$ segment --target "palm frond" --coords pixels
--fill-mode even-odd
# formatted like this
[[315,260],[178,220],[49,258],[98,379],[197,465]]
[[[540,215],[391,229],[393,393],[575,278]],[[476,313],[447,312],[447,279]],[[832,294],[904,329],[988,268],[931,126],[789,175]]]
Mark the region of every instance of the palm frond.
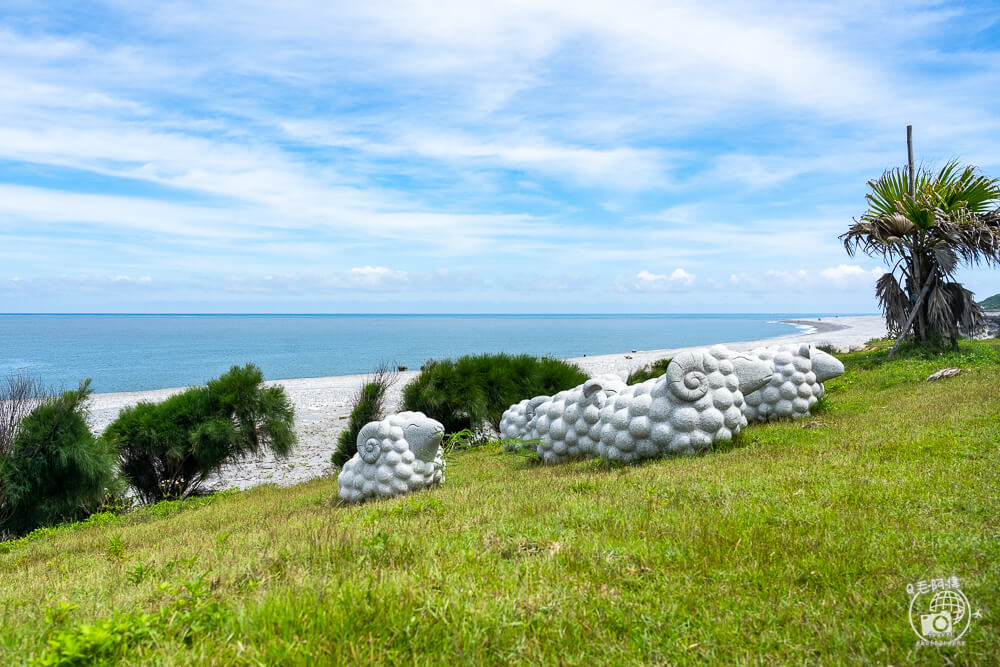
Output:
[[937,200],[936,205],[947,213],[961,215],[971,218],[985,214],[996,205],[1000,195],[1000,179],[992,179],[978,173],[977,168],[970,165],[960,169],[957,161],[952,160],[941,169],[936,180],[933,190]]
[[948,292],[939,280],[929,291],[926,298],[926,308],[927,326],[932,330],[951,337],[955,328],[954,320]]
[[950,276],[952,275],[958,263],[959,259],[954,250],[943,239],[938,239],[930,248],[933,259],[937,266],[945,275]]
[[893,273],[886,272],[876,282],[876,295],[884,314],[889,333],[894,336],[898,336],[909,314],[910,300]]
[[973,293],[956,282],[949,282],[944,285],[952,312],[952,320],[963,334],[969,336],[979,333],[985,325],[985,320],[982,308],[975,302]]

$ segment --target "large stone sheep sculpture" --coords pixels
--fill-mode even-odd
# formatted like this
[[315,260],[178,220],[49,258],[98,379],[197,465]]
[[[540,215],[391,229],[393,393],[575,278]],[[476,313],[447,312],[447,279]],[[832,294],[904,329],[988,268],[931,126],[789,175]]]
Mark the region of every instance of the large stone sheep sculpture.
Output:
[[843,374],[844,365],[833,356],[806,344],[777,347],[761,348],[750,351],[750,355],[772,366],[773,374],[767,385],[745,396],[747,421],[760,422],[784,418],[795,419],[808,416],[812,408],[825,392],[823,382]]
[[672,360],[663,376],[627,387],[616,377],[614,382],[599,377],[538,403],[527,425],[527,439],[536,440],[536,450],[546,463],[557,463],[576,457],[596,456],[626,462],[675,454],[692,453],[708,448],[712,443],[729,439],[748,424],[743,412],[744,395],[766,385],[772,374],[771,364],[748,356],[734,354],[721,345],[710,349],[683,352]]
[[443,425],[419,412],[401,412],[379,421],[366,424],[359,433],[357,439],[357,452],[344,466],[338,477],[339,497],[346,502],[358,502],[372,497],[389,498],[443,483],[445,466],[442,447]]

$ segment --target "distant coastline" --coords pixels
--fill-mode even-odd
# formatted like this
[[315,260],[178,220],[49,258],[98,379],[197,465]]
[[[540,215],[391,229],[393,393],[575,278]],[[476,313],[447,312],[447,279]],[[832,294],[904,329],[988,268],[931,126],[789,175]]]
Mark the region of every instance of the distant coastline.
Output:
[[826,333],[850,328],[842,324],[833,323],[828,321],[821,321],[818,317],[817,319],[805,320],[792,319],[782,320],[783,322],[808,329],[807,333]]

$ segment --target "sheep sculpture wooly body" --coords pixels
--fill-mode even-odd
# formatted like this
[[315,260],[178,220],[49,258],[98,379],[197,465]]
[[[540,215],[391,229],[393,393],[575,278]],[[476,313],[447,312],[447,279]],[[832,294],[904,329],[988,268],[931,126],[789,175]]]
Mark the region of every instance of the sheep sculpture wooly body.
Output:
[[357,440],[357,452],[344,466],[338,477],[339,497],[346,502],[356,502],[373,497],[389,498],[443,483],[445,466],[442,447],[443,425],[419,412],[401,412],[379,421],[366,424],[359,433]]
[[[744,394],[762,387],[771,379],[771,364],[747,356],[734,354],[721,345],[707,350],[685,351],[672,360],[663,376],[634,385],[624,385],[620,379],[594,378],[580,386],[535,403],[532,410],[532,401],[514,406],[505,413],[500,429],[504,436],[537,441],[534,448],[546,463],[558,463],[574,458],[596,456],[624,462],[703,450],[715,442],[729,439],[748,423],[743,412]],[[521,428],[522,414],[529,418]]]

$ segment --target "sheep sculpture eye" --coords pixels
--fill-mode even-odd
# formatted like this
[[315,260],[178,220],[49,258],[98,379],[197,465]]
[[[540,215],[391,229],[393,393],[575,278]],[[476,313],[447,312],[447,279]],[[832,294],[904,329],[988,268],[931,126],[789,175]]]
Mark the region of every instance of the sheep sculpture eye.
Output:
[[362,444],[360,452],[362,458],[365,462],[373,464],[378,460],[381,452],[381,442],[376,438],[369,438]]

